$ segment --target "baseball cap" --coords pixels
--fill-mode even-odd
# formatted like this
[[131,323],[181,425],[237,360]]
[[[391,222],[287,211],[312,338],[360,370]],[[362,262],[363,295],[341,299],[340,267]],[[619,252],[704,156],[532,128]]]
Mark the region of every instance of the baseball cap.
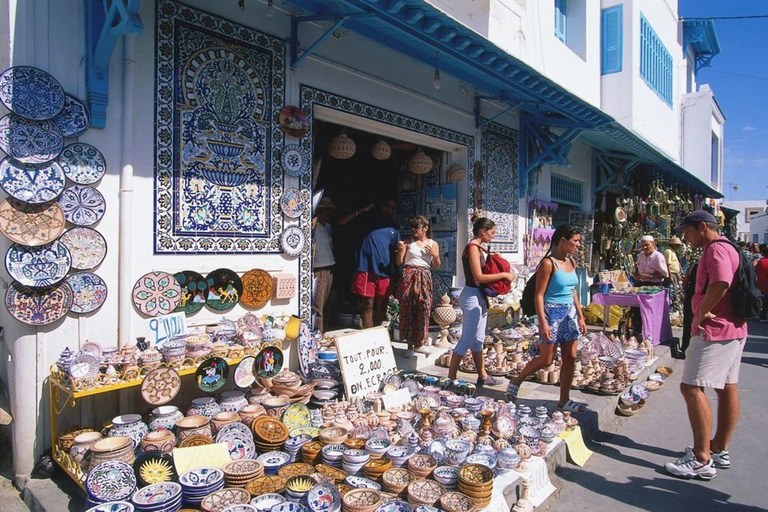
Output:
[[710,213],[704,210],[697,210],[692,212],[686,216],[681,224],[675,227],[675,231],[680,232],[685,226],[689,225],[694,226],[698,226],[701,222],[717,224],[717,221],[714,216]]

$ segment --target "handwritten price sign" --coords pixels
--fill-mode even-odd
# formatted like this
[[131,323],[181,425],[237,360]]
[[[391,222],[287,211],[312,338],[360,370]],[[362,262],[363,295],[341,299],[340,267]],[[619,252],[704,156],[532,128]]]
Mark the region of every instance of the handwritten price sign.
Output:
[[147,332],[147,340],[151,346],[161,344],[176,335],[183,334],[186,330],[186,320],[185,313],[180,312],[167,315],[150,318],[145,320],[145,325]]
[[337,337],[336,345],[347,398],[362,396],[374,391],[378,391],[382,380],[387,376],[396,372],[397,368],[388,331],[385,327],[376,327]]

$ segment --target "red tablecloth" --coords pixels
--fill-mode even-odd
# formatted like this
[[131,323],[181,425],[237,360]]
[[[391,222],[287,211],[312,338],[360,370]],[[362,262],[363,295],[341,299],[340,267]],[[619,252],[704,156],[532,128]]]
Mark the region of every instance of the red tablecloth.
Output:
[[672,331],[670,321],[670,308],[667,290],[653,294],[615,294],[597,293],[592,298],[592,303],[606,307],[605,318],[609,318],[608,307],[614,305],[626,307],[640,307],[643,326],[643,336],[646,338],[650,337],[655,345],[672,339]]

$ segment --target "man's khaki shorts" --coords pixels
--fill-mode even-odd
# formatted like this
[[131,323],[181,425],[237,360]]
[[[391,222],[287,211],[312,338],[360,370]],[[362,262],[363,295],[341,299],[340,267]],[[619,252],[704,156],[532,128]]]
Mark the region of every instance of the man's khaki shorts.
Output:
[[746,342],[746,338],[725,341],[706,341],[701,335],[693,335],[691,339],[690,345],[686,352],[685,366],[683,372],[682,382],[688,385],[718,389],[723,389],[726,384],[734,384],[738,383],[739,369],[743,350]]

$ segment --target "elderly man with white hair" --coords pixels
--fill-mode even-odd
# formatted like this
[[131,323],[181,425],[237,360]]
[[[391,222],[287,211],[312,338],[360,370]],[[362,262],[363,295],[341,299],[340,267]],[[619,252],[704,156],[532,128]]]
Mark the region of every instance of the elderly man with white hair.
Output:
[[637,269],[634,277],[636,286],[650,286],[662,284],[664,280],[669,277],[669,273],[665,258],[663,254],[656,250],[656,245],[653,237],[649,235],[645,235],[640,238],[641,248],[641,252],[638,256],[637,261]]

